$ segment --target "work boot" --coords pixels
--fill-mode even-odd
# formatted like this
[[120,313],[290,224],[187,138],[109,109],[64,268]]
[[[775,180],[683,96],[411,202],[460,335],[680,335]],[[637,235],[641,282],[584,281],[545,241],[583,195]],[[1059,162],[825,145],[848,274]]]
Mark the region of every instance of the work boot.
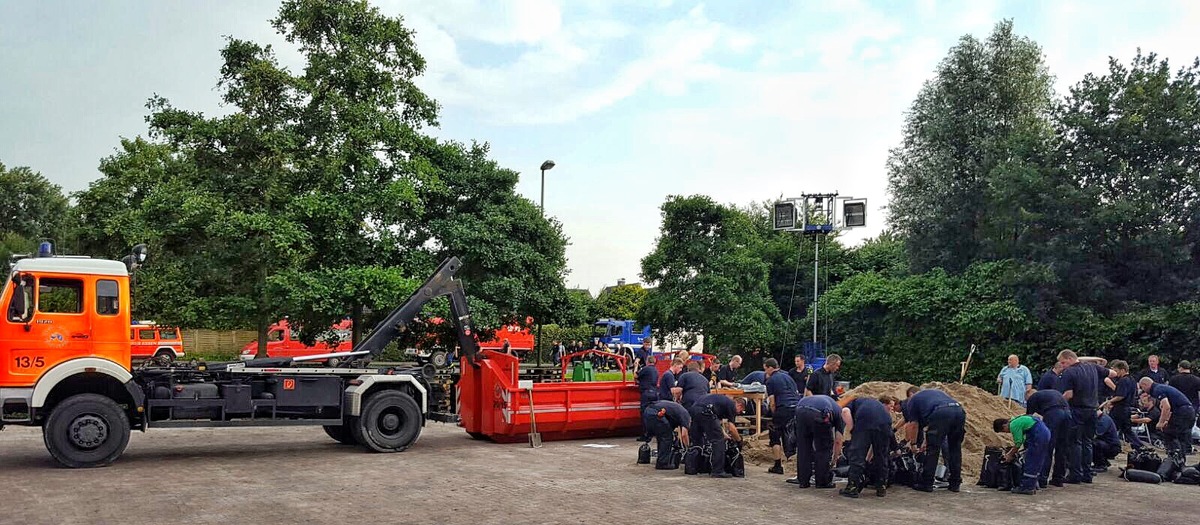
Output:
[[732,478],[733,476],[732,474],[722,472],[724,473],[713,473],[712,472],[711,477],[716,478]]
[[767,473],[776,474],[784,474],[784,471],[782,465],[777,463],[768,469]]
[[1048,484],[1057,487],[1063,487],[1064,485],[1064,481],[1063,479],[1059,479],[1055,478],[1057,479],[1051,479]]
[[794,477],[788,478],[785,481],[790,484],[800,484],[800,482],[798,478],[798,476]]
[[1017,487],[1017,488],[1012,489],[1011,494],[1027,495],[1033,495],[1037,493],[1036,489],[1032,488]]
[[912,489],[923,492],[933,492],[933,488],[931,485],[927,485],[918,483],[912,485]]
[[879,497],[885,497],[886,495],[887,490],[885,485],[881,484],[880,484],[876,486],[876,496]]
[[836,485],[833,483],[827,483],[825,484],[819,484],[815,485],[815,488],[822,489],[827,489],[836,488]]
[[960,482],[953,482],[955,483],[950,483],[947,488],[951,492],[955,493],[959,493],[961,484]]
[[857,483],[851,482],[845,484],[847,486],[838,491],[838,493],[847,497],[858,497],[858,493],[862,493],[863,489],[863,485]]

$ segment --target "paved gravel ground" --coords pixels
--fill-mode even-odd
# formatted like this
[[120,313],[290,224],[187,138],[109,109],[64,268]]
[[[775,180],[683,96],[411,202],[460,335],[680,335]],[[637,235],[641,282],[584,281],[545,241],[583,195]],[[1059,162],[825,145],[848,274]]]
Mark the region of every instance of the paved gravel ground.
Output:
[[[112,467],[87,470],[60,469],[44,449],[39,430],[11,427],[0,433],[0,488],[4,489],[0,523],[28,524],[175,523],[257,524],[272,523],[437,523],[441,524],[540,523],[792,523],[912,525],[1006,523],[1071,524],[1153,522],[1163,524],[1194,523],[1200,508],[1200,486],[1130,484],[1116,478],[1116,472],[1101,474],[1094,485],[1070,486],[1028,497],[964,486],[964,493],[920,494],[901,486],[882,499],[866,494],[859,501],[842,498],[833,490],[801,490],[754,466],[746,479],[716,479],[683,476],[682,471],[662,472],[634,463],[637,443],[632,440],[548,442],[543,448],[476,442],[456,427],[431,422],[416,446],[402,454],[374,454],[334,443],[317,427],[159,430],[134,435],[126,454]],[[587,443],[614,444],[616,448],[588,448]]]

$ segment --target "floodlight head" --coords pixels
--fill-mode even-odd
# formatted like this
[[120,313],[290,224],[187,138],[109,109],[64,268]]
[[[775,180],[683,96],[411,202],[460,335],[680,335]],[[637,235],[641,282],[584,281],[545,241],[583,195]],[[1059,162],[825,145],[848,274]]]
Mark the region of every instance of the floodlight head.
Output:
[[796,206],[794,202],[783,201],[774,204],[773,223],[774,230],[791,230],[795,228],[797,223],[797,217]]

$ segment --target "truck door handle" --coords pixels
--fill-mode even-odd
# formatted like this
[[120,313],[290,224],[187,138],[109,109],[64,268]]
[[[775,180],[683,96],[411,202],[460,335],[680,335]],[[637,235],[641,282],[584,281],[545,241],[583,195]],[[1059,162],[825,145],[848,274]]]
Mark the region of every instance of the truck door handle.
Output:
[[88,339],[89,335],[86,333],[74,333],[70,335],[72,339]]

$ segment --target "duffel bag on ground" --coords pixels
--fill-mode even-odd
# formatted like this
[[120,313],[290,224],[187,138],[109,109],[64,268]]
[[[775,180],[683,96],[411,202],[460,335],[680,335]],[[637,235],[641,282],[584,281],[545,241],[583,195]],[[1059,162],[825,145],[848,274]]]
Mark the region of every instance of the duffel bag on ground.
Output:
[[727,442],[725,471],[736,477],[741,478],[745,478],[745,468],[744,457],[741,450],[741,444],[733,441]]
[[1161,465],[1162,459],[1158,454],[1150,450],[1143,449],[1143,450],[1130,452],[1128,456],[1127,469],[1140,470],[1152,472],[1156,472]]
[[1136,469],[1127,469],[1122,472],[1121,477],[1127,481],[1156,484],[1161,483],[1162,479],[1156,472],[1147,471]]
[[651,448],[649,443],[643,443],[638,450],[637,464],[649,464],[651,457]]

